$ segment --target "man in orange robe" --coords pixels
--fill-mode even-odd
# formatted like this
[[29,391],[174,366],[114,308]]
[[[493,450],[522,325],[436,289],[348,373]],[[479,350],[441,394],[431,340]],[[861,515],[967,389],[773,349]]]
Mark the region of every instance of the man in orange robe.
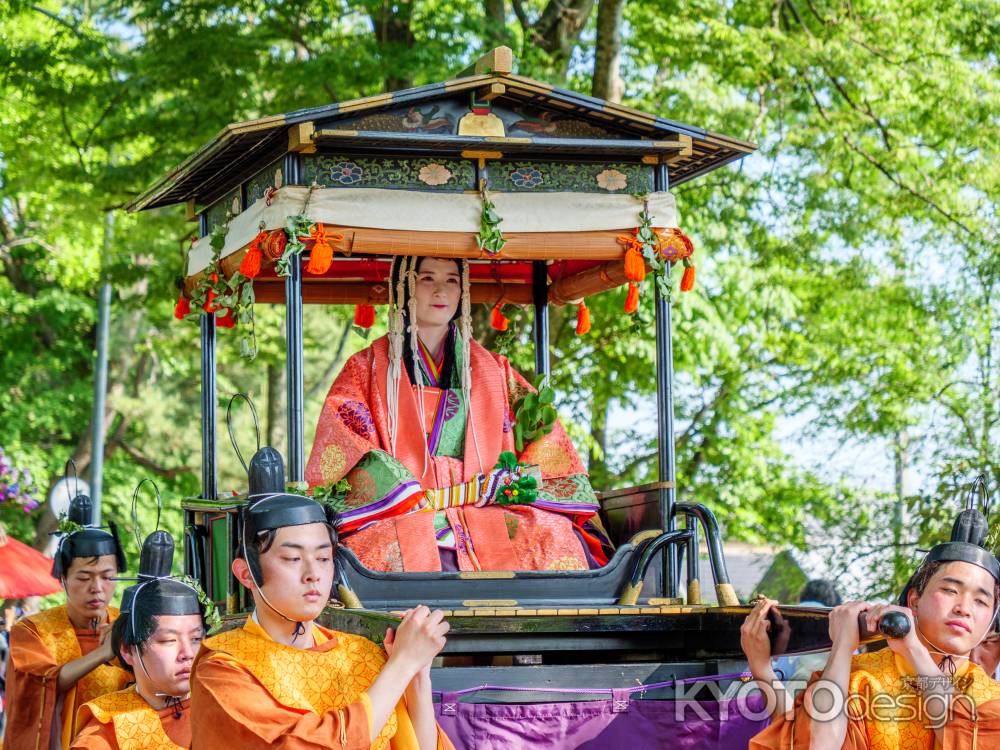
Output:
[[246,750],[324,748],[394,750],[445,750],[453,747],[434,719],[429,673],[431,661],[443,647],[448,626],[440,614],[420,607],[407,613],[397,630],[386,633],[388,660],[380,647],[362,637],[325,629],[314,622],[326,605],[333,584],[335,533],[322,506],[306,497],[258,492],[251,481],[251,503],[242,511],[240,556],[232,563],[233,574],[251,591],[256,609],[243,626],[205,640],[195,662],[192,683],[192,747],[207,750],[233,746]]
[[[755,627],[763,633],[768,627],[762,615],[769,602],[750,615],[744,630],[744,644],[754,675],[766,696],[778,699],[773,723],[750,741],[750,750],[805,750],[822,748],[832,750],[984,750],[1000,745],[1000,684],[990,678],[968,656],[993,628],[1000,594],[1000,564],[977,537],[956,540],[935,546],[905,588],[898,606],[853,602],[836,607],[830,612],[831,653],[823,673],[815,672],[808,688],[799,695],[789,710],[782,710],[787,700],[780,684],[772,685],[768,674],[769,650],[767,637],[748,638]],[[864,614],[869,629],[876,630],[879,619],[889,611],[903,612],[912,624],[906,637],[888,639],[888,648],[853,656],[860,642],[858,617]]]
[[76,731],[76,712],[82,704],[104,694],[122,689],[131,679],[126,671],[109,663],[113,659],[109,631],[119,612],[108,604],[114,595],[116,574],[125,570],[125,558],[113,523],[112,534],[91,526],[91,504],[89,498],[79,495],[71,503],[68,520],[82,528],[63,537],[53,563],[53,576],[62,581],[67,597],[66,604],[23,619],[11,630],[6,702],[8,717],[3,750],[56,750],[68,747]]
[[114,624],[111,637],[114,652],[135,676],[136,683],[126,689],[104,695],[81,706],[77,723],[81,729],[70,750],[177,750],[190,747],[191,737],[189,692],[192,664],[205,632],[205,607],[202,603],[200,590],[192,583],[170,577],[173,541],[166,532],[157,530],[147,538],[142,555],[139,582],[124,592],[121,617]]

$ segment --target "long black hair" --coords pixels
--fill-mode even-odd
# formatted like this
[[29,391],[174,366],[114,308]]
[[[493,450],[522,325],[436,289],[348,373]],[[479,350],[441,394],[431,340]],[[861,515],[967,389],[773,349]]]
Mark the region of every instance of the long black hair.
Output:
[[[411,384],[416,384],[415,369],[416,358],[411,345],[410,337],[405,332],[410,323],[409,316],[409,302],[410,298],[409,285],[404,282],[402,298],[396,300],[399,309],[402,313],[404,322],[403,351],[403,363]],[[440,388],[450,388],[456,367],[455,356],[455,347],[456,325],[450,325],[444,347],[444,359],[439,381]],[[394,256],[391,264],[390,281],[393,292],[397,289],[403,266],[409,256]],[[445,260],[454,262],[457,268],[460,280],[460,287],[464,288],[463,265],[459,259],[441,258]],[[460,318],[462,306],[461,299],[451,319],[453,324]],[[424,257],[417,257],[414,273],[419,273]]]

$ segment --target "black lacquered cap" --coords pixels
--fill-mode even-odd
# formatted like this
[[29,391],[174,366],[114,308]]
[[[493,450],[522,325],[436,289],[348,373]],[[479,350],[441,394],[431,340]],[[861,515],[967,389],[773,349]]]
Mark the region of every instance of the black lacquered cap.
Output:
[[[978,566],[989,572],[996,582],[1000,582],[1000,562],[992,552],[983,546],[988,532],[988,523],[986,517],[976,508],[967,508],[960,513],[953,526],[951,540],[934,546],[926,555],[920,567],[935,562],[963,562]],[[899,601],[901,606],[906,606],[907,597],[916,576],[916,571],[902,591]]]
[[254,532],[259,532],[293,526],[328,522],[325,508],[316,501],[304,496],[288,494],[277,494],[250,501],[246,511]]
[[62,562],[63,558],[88,558],[115,555],[117,571],[121,572],[125,570],[126,563],[124,552],[117,534],[117,529],[113,523],[109,524],[110,532],[92,526],[93,520],[93,507],[91,499],[83,494],[78,494],[71,501],[67,516],[68,520],[84,528],[66,535],[61,541],[53,562],[52,577],[61,578],[65,573]]
[[152,580],[143,581],[126,589],[123,596],[121,611],[128,614],[136,604],[136,596],[141,600],[143,609],[152,616],[167,615],[202,615],[201,606],[197,592],[189,586],[175,579],[169,578],[160,578]]
[[141,598],[144,610],[153,615],[177,615],[200,614],[201,610],[197,592],[188,585],[170,577],[174,548],[172,536],[167,531],[157,530],[146,537],[140,555],[139,582],[124,591],[120,608],[123,613],[131,612],[137,596]]

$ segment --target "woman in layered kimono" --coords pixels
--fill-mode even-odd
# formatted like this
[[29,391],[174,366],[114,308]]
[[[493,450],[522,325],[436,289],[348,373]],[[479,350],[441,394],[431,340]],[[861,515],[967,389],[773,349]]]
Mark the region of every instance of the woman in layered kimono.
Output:
[[[490,353],[472,339],[468,262],[448,259],[398,257],[393,261],[389,293],[389,333],[349,359],[330,389],[322,411],[305,476],[312,488],[332,487],[345,478],[351,487],[345,494],[332,493],[343,541],[368,568],[379,571],[578,570],[605,564],[608,544],[595,524],[598,503],[581,462],[561,423],[522,425],[524,432],[545,433],[515,450],[515,405],[534,390],[503,356]],[[533,490],[530,475],[540,480]]]

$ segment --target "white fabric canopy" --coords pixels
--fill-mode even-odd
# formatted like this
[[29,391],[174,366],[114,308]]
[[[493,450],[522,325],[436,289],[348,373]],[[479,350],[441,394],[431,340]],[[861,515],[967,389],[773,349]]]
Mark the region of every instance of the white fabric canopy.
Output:
[[[313,221],[332,225],[379,229],[478,233],[480,228],[481,197],[474,193],[440,193],[404,190],[365,188],[316,188],[305,213]],[[631,195],[558,192],[543,193],[489,193],[490,197],[503,220],[500,227],[503,232],[567,232],[625,230],[638,226],[643,201]],[[309,188],[298,186],[279,188],[268,207],[263,198],[232,219],[221,256],[226,257],[244,247],[256,236],[262,223],[267,230],[283,227],[288,216],[301,213]],[[646,197],[652,225],[658,227],[678,227],[675,197],[668,192],[657,192]],[[207,235],[194,244],[189,255],[188,276],[196,274],[210,264],[212,252]]]

